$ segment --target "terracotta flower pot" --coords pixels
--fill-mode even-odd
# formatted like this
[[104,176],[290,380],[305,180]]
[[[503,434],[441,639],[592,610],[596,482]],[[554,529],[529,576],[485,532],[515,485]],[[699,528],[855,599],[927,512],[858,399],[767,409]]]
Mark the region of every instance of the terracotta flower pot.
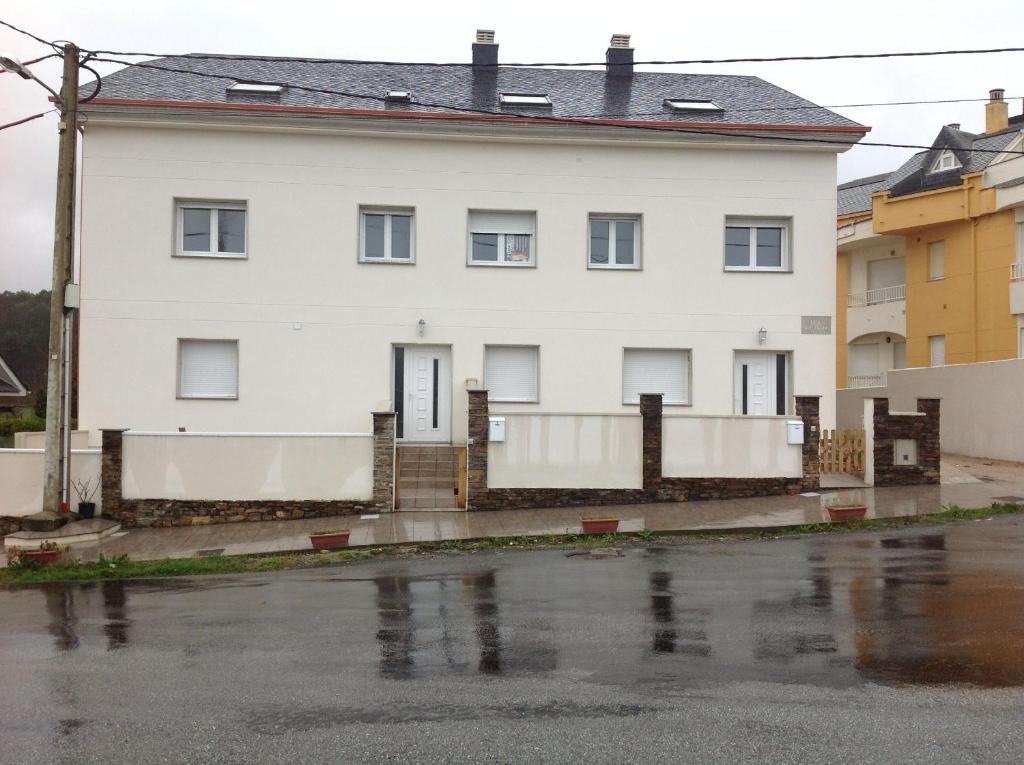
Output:
[[846,505],[844,506],[830,506],[827,508],[831,522],[836,523],[858,520],[864,520],[868,508],[864,505]]
[[314,549],[318,550],[339,548],[349,546],[350,531],[340,531],[331,533],[311,534],[309,538]]
[[585,518],[581,520],[582,526],[582,530],[584,534],[609,534],[617,532],[619,524],[619,518]]
[[19,552],[19,556],[23,556],[34,559],[43,565],[49,566],[54,564],[60,559],[61,553],[59,550],[24,550]]

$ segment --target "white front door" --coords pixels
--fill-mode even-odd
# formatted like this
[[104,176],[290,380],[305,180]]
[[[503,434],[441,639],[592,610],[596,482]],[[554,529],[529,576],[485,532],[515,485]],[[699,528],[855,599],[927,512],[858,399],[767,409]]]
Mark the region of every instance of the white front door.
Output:
[[[395,406],[401,413],[402,422],[400,438],[404,441],[447,442],[451,441],[451,401],[452,393],[450,348],[445,346],[422,346],[413,345],[396,348],[396,373]],[[397,369],[398,363],[402,363],[402,370]],[[397,389],[401,379],[401,390]]]
[[775,352],[736,351],[735,355],[734,368],[734,414],[767,415],[786,414],[788,406],[788,373],[787,364],[788,354]]

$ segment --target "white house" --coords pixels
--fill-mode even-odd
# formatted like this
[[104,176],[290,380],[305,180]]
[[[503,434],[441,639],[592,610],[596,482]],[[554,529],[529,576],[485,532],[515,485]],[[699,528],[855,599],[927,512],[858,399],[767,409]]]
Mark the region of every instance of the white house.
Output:
[[755,77],[634,71],[627,37],[613,37],[606,70],[500,68],[492,35],[481,34],[466,66],[397,65],[215,56],[160,59],[104,77],[100,96],[87,104],[82,161],[80,424],[98,442],[100,428],[178,431],[348,432],[365,430],[369,411],[395,406],[399,442],[466,442],[467,388],[485,387],[506,412],[636,413],[640,393],[663,392],[666,413],[771,415],[792,413],[794,394],[822,395],[822,425],[834,422],[836,156],[868,129]]

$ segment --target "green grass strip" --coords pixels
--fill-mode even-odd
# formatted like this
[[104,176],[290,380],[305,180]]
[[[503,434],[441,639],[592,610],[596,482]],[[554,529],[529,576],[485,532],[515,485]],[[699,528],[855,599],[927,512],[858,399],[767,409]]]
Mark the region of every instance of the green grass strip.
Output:
[[994,503],[985,508],[963,508],[952,504],[936,514],[862,520],[839,524],[817,523],[760,529],[732,529],[670,532],[642,531],[628,534],[584,535],[580,534],[500,537],[471,540],[454,540],[344,549],[326,552],[302,552],[266,555],[221,556],[143,561],[134,561],[125,556],[89,562],[62,561],[52,566],[43,566],[33,562],[0,570],[0,585],[107,579],[127,579],[246,573],[316,568],[381,557],[450,552],[473,552],[499,549],[567,547],[596,548],[650,542],[672,543],[703,542],[722,540],[753,540],[812,534],[839,533],[953,523],[1022,512],[1024,507],[1013,503]]

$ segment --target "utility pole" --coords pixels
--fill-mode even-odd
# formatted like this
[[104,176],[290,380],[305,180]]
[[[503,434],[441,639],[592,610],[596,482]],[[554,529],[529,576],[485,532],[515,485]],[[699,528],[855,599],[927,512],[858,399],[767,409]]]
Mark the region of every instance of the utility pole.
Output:
[[73,261],[78,96],[79,48],[68,42],[63,49],[64,68],[60,100],[59,144],[53,263],[48,342],[45,457],[43,513],[59,513],[62,509],[63,486],[68,450],[66,440],[68,436],[64,426],[69,415],[66,404],[65,377],[66,353],[70,352],[70,343],[65,343],[65,321],[70,319],[66,316],[65,299],[66,285],[72,281]]

